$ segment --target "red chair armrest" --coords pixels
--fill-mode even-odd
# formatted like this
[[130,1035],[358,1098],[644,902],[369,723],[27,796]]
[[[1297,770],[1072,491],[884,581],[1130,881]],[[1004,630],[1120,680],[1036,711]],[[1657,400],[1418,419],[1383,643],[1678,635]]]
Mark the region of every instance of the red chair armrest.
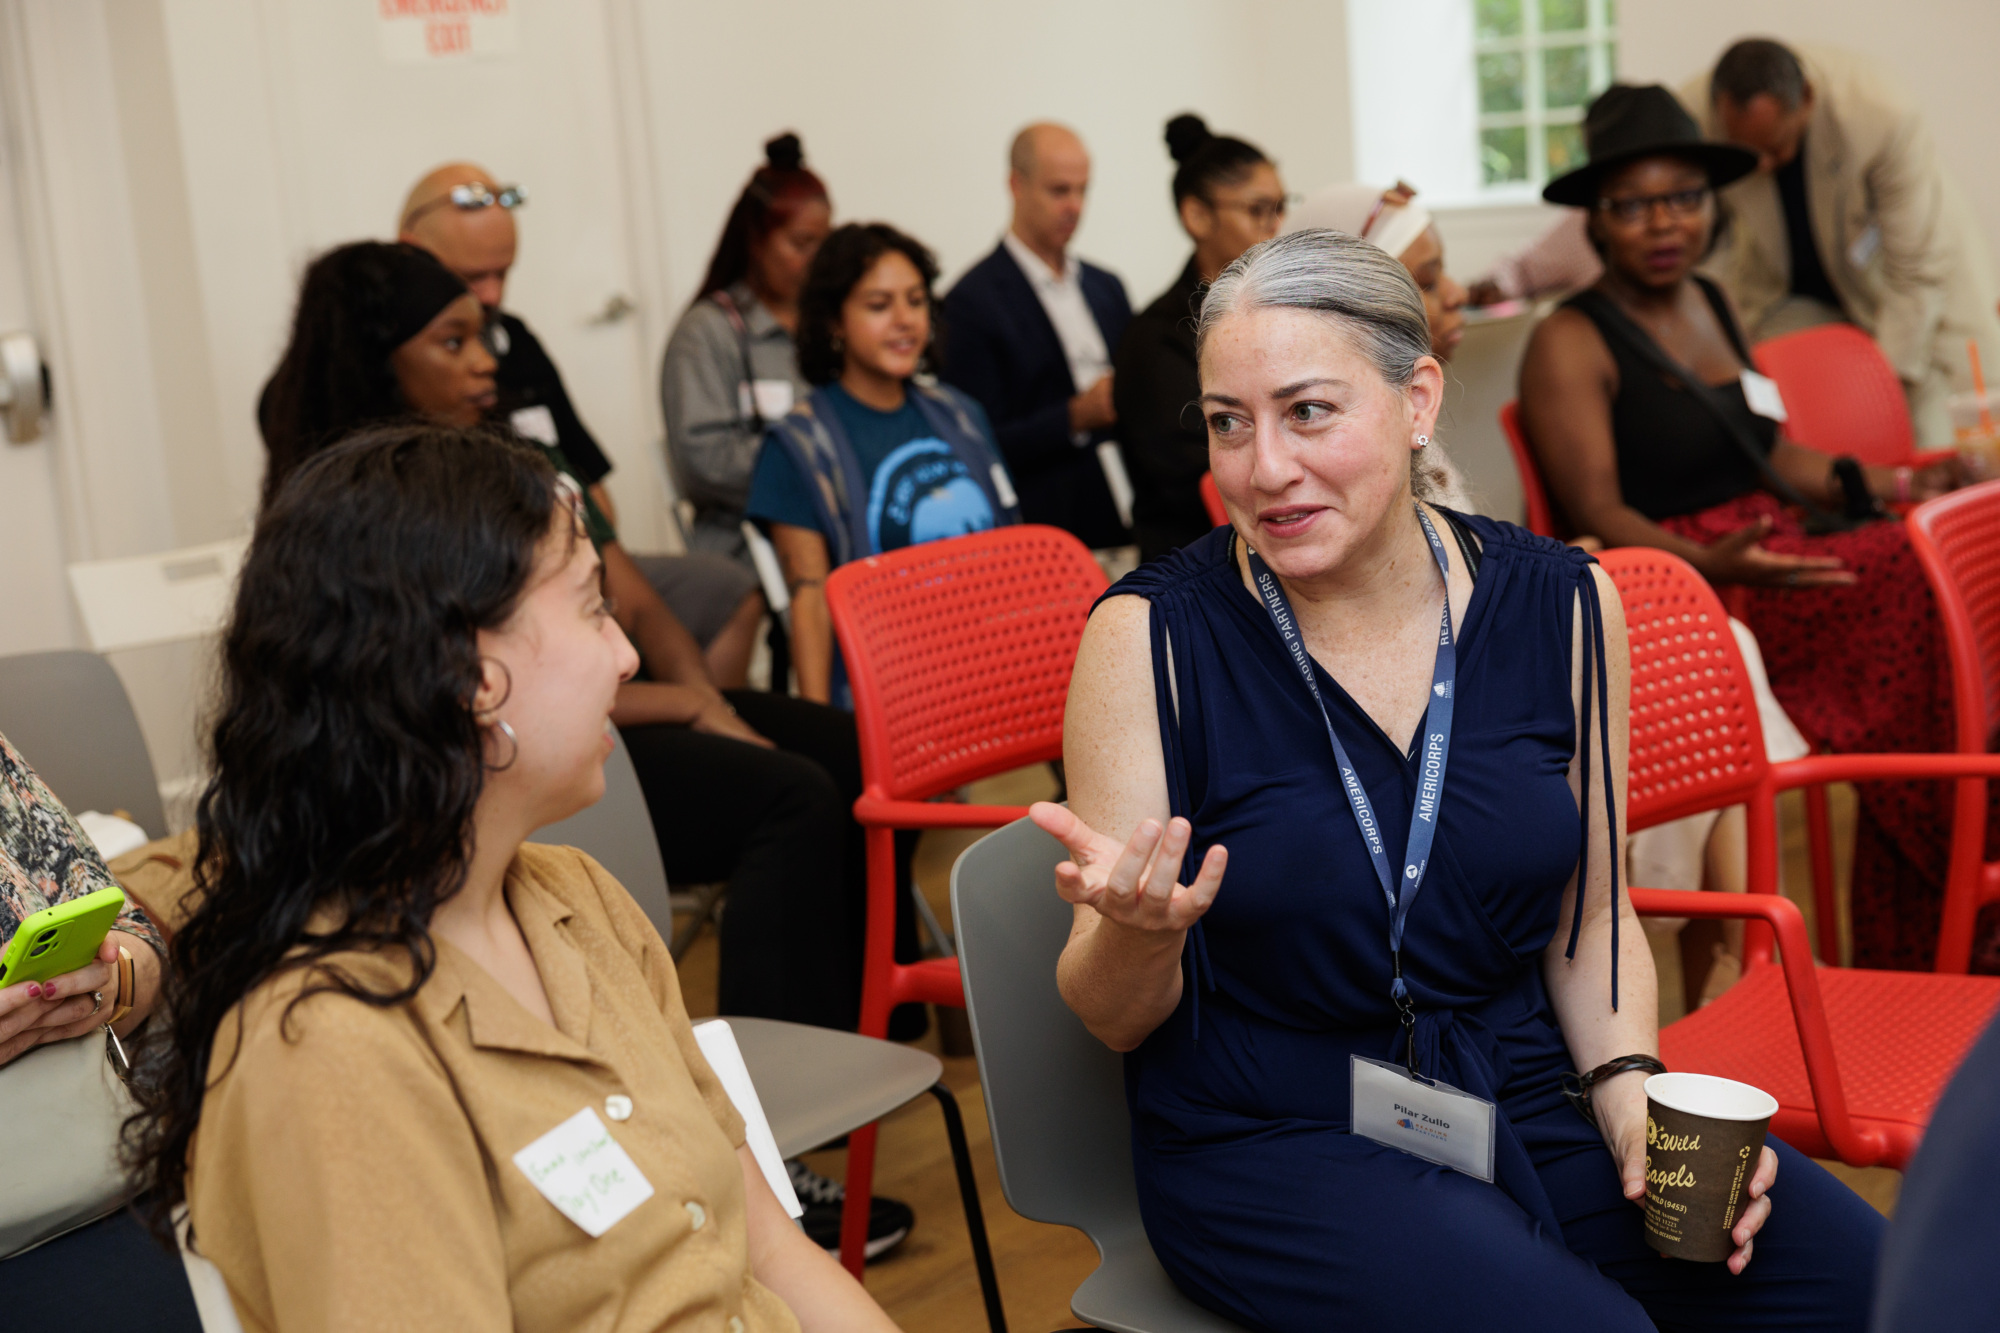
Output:
[[1828,1141],[1844,1161],[1871,1164],[1886,1156],[1887,1146],[1878,1135],[1864,1133],[1855,1126],[1846,1106],[1826,1012],[1811,954],[1803,916],[1794,902],[1776,893],[1730,893],[1633,888],[1629,891],[1635,910],[1642,916],[1755,919],[1767,923],[1778,936],[1781,962],[1816,1110]]
[[1832,782],[1907,778],[1961,779],[1970,778],[2000,778],[2000,754],[1867,754],[1845,753],[1816,755],[1771,764],[1770,784],[1773,791]]
[[957,828],[995,828],[1005,826],[1027,815],[1027,806],[979,805],[884,799],[864,795],[856,800],[853,808],[856,821],[866,827],[883,827],[895,829]]

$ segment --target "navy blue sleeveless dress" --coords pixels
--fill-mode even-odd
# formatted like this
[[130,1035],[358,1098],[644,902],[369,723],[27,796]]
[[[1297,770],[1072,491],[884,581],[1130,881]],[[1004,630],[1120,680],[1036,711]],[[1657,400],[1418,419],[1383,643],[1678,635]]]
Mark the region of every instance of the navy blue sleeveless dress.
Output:
[[[1570,690],[1573,616],[1591,564],[1586,554],[1489,519],[1447,515],[1480,555],[1459,638],[1455,725],[1435,848],[1405,929],[1404,968],[1420,1014],[1416,1042],[1424,1073],[1497,1102],[1496,1182],[1490,1185],[1348,1133],[1350,1054],[1400,1061],[1383,896],[1336,772],[1321,720],[1262,605],[1242,583],[1227,527],[1131,574],[1109,591],[1150,600],[1156,692],[1172,809],[1194,825],[1186,879],[1213,843],[1229,848],[1230,865],[1217,899],[1189,939],[1180,1007],[1125,1060],[1141,1215],[1160,1261],[1192,1300],[1255,1329],[1515,1330],[1865,1326],[1882,1218],[1843,1185],[1783,1144],[1773,1212],[1743,1276],[1654,1254],[1599,1133],[1564,1100],[1559,1075],[1573,1068],[1539,970],[1578,854],[1583,823],[1566,779],[1577,736]],[[1417,768],[1321,668],[1320,691],[1400,860]]]

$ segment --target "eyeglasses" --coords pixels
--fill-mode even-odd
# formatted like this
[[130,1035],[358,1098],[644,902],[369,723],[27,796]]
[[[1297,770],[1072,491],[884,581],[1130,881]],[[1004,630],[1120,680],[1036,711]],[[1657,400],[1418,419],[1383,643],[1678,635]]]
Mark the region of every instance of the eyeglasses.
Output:
[[1711,189],[1703,187],[1660,194],[1614,198],[1600,198],[1597,202],[1597,209],[1623,224],[1633,224],[1650,218],[1656,206],[1665,205],[1671,217],[1686,218],[1696,215],[1710,198]]
[[1303,196],[1284,196],[1274,199],[1268,198],[1244,202],[1234,201],[1209,201],[1212,208],[1219,209],[1236,209],[1245,213],[1253,223],[1261,227],[1282,221],[1292,203],[1299,201]]
[[406,227],[428,212],[448,204],[462,211],[472,212],[494,206],[512,210],[525,204],[529,199],[523,186],[509,185],[499,187],[497,192],[484,184],[475,182],[453,186],[447,194],[427,202],[411,212],[405,220]]

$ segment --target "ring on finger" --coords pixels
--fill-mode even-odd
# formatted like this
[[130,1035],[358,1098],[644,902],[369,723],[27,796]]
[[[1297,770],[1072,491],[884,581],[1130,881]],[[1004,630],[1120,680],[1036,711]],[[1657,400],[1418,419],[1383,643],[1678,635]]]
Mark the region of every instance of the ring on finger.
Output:
[[93,990],[90,994],[93,1001],[93,1008],[90,1016],[94,1017],[103,1007],[104,1002],[102,992]]

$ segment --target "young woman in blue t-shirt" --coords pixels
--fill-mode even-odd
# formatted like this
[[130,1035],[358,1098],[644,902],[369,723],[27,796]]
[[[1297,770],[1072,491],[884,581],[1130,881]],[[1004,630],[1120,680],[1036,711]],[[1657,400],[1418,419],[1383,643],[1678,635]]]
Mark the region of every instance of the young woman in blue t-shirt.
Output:
[[924,246],[883,223],[841,226],[822,243],[799,299],[798,351],[801,373],[817,388],[767,433],[752,481],[747,513],[770,533],[793,597],[791,631],[799,690],[806,698],[852,706],[836,655],[823,584],[830,570],[855,558],[1020,521],[1016,499],[983,410],[970,397],[946,385],[916,380],[932,342],[935,259]]

